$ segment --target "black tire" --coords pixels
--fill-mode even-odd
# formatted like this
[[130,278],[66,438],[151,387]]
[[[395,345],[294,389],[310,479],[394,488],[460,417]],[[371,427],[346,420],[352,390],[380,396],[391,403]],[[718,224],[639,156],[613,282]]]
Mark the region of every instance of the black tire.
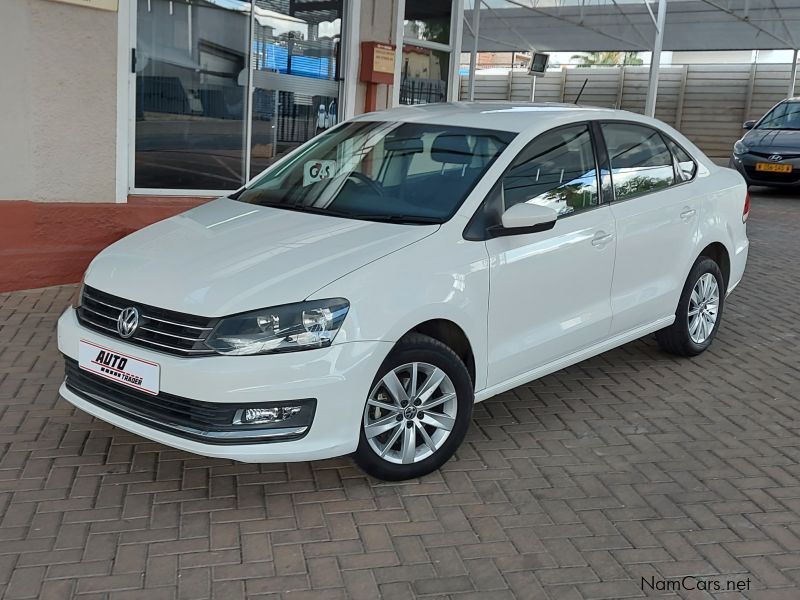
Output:
[[[662,350],[680,356],[695,356],[706,350],[712,343],[721,323],[725,299],[726,288],[723,275],[718,265],[712,258],[705,256],[700,256],[694,264],[684,285],[675,315],[675,320],[672,325],[659,331],[655,335],[657,341]],[[689,308],[690,298],[694,287],[701,277],[708,273],[712,274],[716,280],[719,292],[719,299],[716,320],[710,334],[702,343],[696,343],[691,337],[689,327]]]
[[[441,369],[452,382],[456,396],[456,405],[455,422],[449,434],[440,447],[428,457],[409,464],[398,464],[381,457],[370,445],[365,434],[364,413],[359,424],[360,434],[359,445],[353,456],[356,463],[368,474],[378,479],[391,481],[402,480],[420,477],[438,469],[452,456],[461,443],[470,425],[474,398],[473,382],[465,365],[456,353],[447,345],[431,337],[414,333],[406,336],[400,340],[381,365],[370,389],[370,394],[389,372],[403,365],[416,362],[427,363]],[[365,412],[368,407],[365,400]]]

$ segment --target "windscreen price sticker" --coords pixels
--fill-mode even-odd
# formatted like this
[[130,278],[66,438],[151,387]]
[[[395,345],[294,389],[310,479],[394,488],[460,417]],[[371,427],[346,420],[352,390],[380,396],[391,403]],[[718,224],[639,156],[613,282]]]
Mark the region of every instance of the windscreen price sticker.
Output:
[[123,385],[155,395],[159,393],[159,382],[160,368],[158,364],[131,356],[85,340],[79,340],[79,364],[80,368]]
[[303,180],[304,187],[333,177],[336,171],[336,160],[314,160],[304,163]]

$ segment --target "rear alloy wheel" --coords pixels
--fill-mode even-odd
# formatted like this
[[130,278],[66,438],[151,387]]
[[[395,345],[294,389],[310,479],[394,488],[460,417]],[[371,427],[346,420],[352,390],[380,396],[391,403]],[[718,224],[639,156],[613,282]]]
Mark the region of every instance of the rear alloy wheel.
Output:
[[699,345],[703,344],[711,335],[714,330],[719,312],[719,287],[713,273],[705,273],[697,281],[690,295],[687,315],[689,335],[693,342]]
[[415,333],[399,343],[383,364],[368,396],[362,420],[359,446],[355,455],[356,462],[369,474],[384,480],[399,480],[422,476],[438,468],[450,458],[464,437],[470,421],[473,399],[472,382],[462,361],[451,349],[437,340]]
[[709,347],[719,327],[724,303],[724,278],[716,262],[709,257],[701,256],[695,263],[684,286],[673,325],[657,332],[656,338],[661,348],[668,352],[683,356],[693,356],[699,354]]

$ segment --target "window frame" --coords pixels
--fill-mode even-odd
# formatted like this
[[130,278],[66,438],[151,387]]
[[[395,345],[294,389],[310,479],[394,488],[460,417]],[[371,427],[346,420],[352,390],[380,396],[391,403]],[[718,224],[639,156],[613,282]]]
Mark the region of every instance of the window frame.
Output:
[[[601,164],[608,173],[610,182],[611,172],[609,166],[608,154],[603,137],[598,137],[597,125],[598,121],[589,119],[559,125],[543,131],[526,143],[522,149],[518,151],[509,164],[495,180],[490,190],[470,218],[462,233],[464,239],[470,241],[485,241],[499,236],[492,232],[491,228],[499,224],[490,220],[485,210],[489,203],[502,199],[502,181],[515,166],[518,158],[545,135],[564,129],[578,127],[583,127],[588,131],[594,158],[595,174],[598,196],[598,204],[576,212],[559,215],[556,222],[603,207],[613,202],[613,182],[609,187],[609,191],[603,188],[601,173]],[[526,232],[520,232],[520,236]]]
[[[699,170],[699,164],[697,160],[685,147],[659,128],[650,124],[624,119],[600,119],[593,121],[596,127],[598,138],[604,149],[611,185],[611,203],[623,202],[640,198],[661,192],[693,182],[696,178]],[[673,173],[673,183],[666,187],[640,193],[623,198],[617,198],[617,193],[609,151],[602,127],[607,124],[618,124],[639,126],[656,132],[662,140],[671,158]],[[677,157],[670,147],[669,141],[681,149],[690,159],[695,167],[693,175],[690,179],[684,180],[680,177]]]

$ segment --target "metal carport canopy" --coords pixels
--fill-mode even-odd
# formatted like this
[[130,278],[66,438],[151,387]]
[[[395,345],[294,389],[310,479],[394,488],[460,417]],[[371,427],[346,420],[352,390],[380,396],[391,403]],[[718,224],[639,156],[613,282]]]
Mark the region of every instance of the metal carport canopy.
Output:
[[[571,0],[483,0],[481,4],[478,46],[479,51],[631,51],[652,51],[656,35],[655,16],[658,0]],[[782,49],[796,49],[800,40],[800,0],[668,0],[662,50],[674,51]],[[473,9],[466,9],[462,51],[472,52],[474,41],[470,26],[473,22]]]
[[481,10],[465,10],[462,49],[471,52],[468,97],[473,100],[477,57],[479,51],[537,50],[542,51],[653,51],[644,113],[652,117],[655,112],[661,50],[684,51],[779,49],[794,49],[789,95],[793,94],[797,70],[798,40],[800,36],[800,7],[797,0],[657,0],[656,14],[649,0],[472,0],[472,6],[480,6]]

